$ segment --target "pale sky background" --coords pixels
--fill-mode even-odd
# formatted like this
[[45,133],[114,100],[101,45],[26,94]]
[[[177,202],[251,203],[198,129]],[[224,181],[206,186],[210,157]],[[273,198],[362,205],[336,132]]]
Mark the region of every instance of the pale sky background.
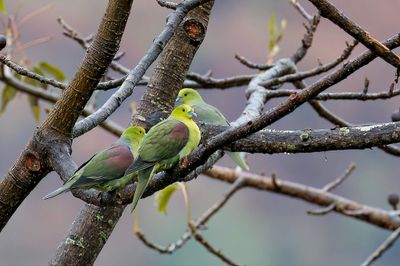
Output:
[[[213,246],[219,248],[236,263],[250,265],[359,265],[389,235],[388,231],[333,213],[323,217],[308,216],[305,211],[317,207],[297,200],[267,192],[245,189],[237,194],[208,224],[208,230],[202,233]],[[240,64],[233,58],[236,52],[255,62],[265,62],[267,55],[269,16],[274,13],[278,19],[287,18],[288,25],[278,57],[290,56],[299,45],[304,32],[302,17],[285,1],[216,1],[212,14],[207,35],[192,64],[191,71],[204,73],[211,68],[216,78],[255,72]],[[352,161],[358,165],[355,173],[334,192],[362,203],[387,209],[386,197],[390,193],[399,191],[399,159],[374,149],[363,151],[349,151],[288,155],[248,155],[252,172],[269,174],[276,171],[278,177],[321,188],[341,174]],[[46,194],[63,184],[55,173],[47,176],[22,204],[0,235],[0,264],[5,266],[26,265],[46,265],[83,203],[69,193],[47,201],[40,199]],[[95,32],[107,2],[102,0],[70,1],[63,0],[55,1],[43,0],[27,1],[3,0],[10,15],[18,10],[21,17],[49,3],[53,3],[52,9],[36,18],[21,29],[23,42],[44,36],[52,36],[51,42],[31,48],[26,51],[31,61],[48,61],[61,68],[71,78],[84,53],[78,44],[63,36],[56,19],[59,15],[80,32],[86,35]],[[132,233],[133,217],[127,210],[94,265],[224,265],[193,240],[173,255],[161,255],[143,245]],[[166,16],[170,11],[158,6],[155,1],[136,0],[121,47],[126,54],[121,63],[131,68],[137,63],[164,26]],[[21,94],[11,103],[0,119],[1,142],[0,179],[4,176],[24,147],[37,126],[27,104],[26,96]],[[378,1],[368,0],[341,1],[332,2],[378,39],[386,39],[398,32],[398,13],[400,2],[395,0]],[[157,213],[153,205],[153,196],[141,201],[138,207],[141,227],[149,238],[164,245],[176,240],[185,229],[186,216],[182,196],[177,194],[173,199],[167,216]],[[387,101],[353,102],[340,101],[327,103],[328,107],[352,123],[359,124],[390,121],[391,112],[399,108],[399,99],[395,98]],[[329,21],[322,19],[313,46],[298,68],[303,71],[316,66],[318,58],[325,63],[339,56],[345,46],[343,42],[353,40]],[[328,91],[362,91],[365,75],[370,79],[370,92],[387,90],[393,79],[394,69],[378,59]],[[196,217],[222,197],[229,186],[202,176],[188,184],[192,205],[192,216]],[[245,105],[244,87],[222,91],[218,90],[201,91],[207,101],[221,109],[229,120],[235,120]],[[106,147],[116,139],[100,127],[73,141],[73,157],[79,165],[97,151]],[[283,129],[328,128],[333,126],[318,118],[309,106],[305,105],[270,127]],[[144,88],[139,88],[111,118],[124,126],[128,126],[130,117],[128,103],[141,97]],[[396,244],[376,265],[396,265],[400,244]],[[353,52],[352,58],[366,49],[360,45]],[[221,165],[234,166],[230,159],[222,159]],[[316,12],[306,1],[301,1],[310,12]],[[99,103],[103,102],[110,93],[103,93]],[[271,101],[265,109],[272,107],[278,101]],[[42,108],[49,105],[41,102]]]

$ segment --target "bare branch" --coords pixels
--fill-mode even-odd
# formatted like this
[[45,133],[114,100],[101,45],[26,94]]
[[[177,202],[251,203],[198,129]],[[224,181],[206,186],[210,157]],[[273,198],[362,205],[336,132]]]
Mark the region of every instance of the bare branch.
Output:
[[290,0],[290,4],[306,19],[309,23],[311,23],[313,19],[313,16],[312,16],[299,4],[297,0]]
[[64,84],[63,83],[53,79],[50,79],[35,73],[32,71],[21,66],[7,58],[5,55],[0,54],[0,62],[12,69],[17,73],[24,76],[40,81],[41,83],[51,85],[55,87],[64,89],[68,86]]
[[191,223],[189,223],[189,227],[195,239],[202,245],[211,253],[213,254],[224,262],[228,265],[236,266],[237,264],[223,254],[222,253],[220,250],[217,250],[210,245],[197,231],[195,225]]
[[[291,112],[298,106],[328,88],[332,85],[342,80],[377,57],[371,51],[367,51],[355,59],[326,77],[309,86],[300,93],[291,97],[280,105],[263,114],[256,119],[250,122],[246,122],[239,127],[229,129],[218,135],[208,140],[205,146],[200,146],[193,154],[188,157],[188,164],[184,167],[176,167],[168,173],[164,172],[154,176],[145,193],[144,197],[148,196],[172,183],[182,179],[189,182],[190,178],[184,178],[187,174],[206,161],[211,154],[222,147],[261,129]],[[118,199],[102,192],[100,198],[98,193],[94,194],[86,193],[78,197],[93,204],[99,205],[130,203],[134,186],[128,186],[118,193]],[[400,45],[400,35],[396,35],[385,42],[391,49]],[[262,100],[260,106],[262,110],[264,104]],[[261,86],[260,94],[265,90]],[[255,115],[257,116],[260,111],[257,109]],[[261,99],[255,98],[258,103]],[[192,178],[197,176],[193,174]],[[265,72],[271,71],[273,68]]]
[[[244,172],[239,176],[243,177],[243,186],[263,190],[274,192],[280,194],[289,196],[293,198],[301,199],[312,204],[326,207],[336,202],[336,206],[333,211],[377,226],[385,229],[394,230],[400,226],[400,218],[392,212],[364,205],[346,198],[319,189],[288,181],[276,180],[279,187],[278,191],[271,178],[245,172]],[[218,166],[214,166],[211,170],[207,171],[205,174],[215,179],[230,183],[235,182],[239,177],[233,169]],[[359,213],[355,215],[357,211]]]
[[179,5],[175,11],[170,15],[166,25],[161,33],[154,41],[152,45],[136,66],[131,70],[119,89],[108,99],[104,105],[91,115],[80,121],[76,124],[72,134],[76,137],[79,136],[93,128],[102,122],[116,110],[127,97],[131,95],[135,87],[141,79],[147,70],[160,54],[167,43],[173,35],[174,30],[178,27],[187,13],[193,8],[199,5],[202,5],[210,0],[187,0]]
[[397,69],[399,68],[400,64],[400,58],[395,54],[386,46],[373,37],[367,32],[358,25],[345,16],[344,13],[339,10],[332,4],[328,1],[324,0],[309,0],[320,12],[322,16],[330,20],[337,25],[346,32],[352,36],[359,41],[373,52]]
[[[333,92],[321,93],[316,96],[312,99],[322,101],[335,100],[357,100],[361,101],[374,100],[380,100],[389,99],[400,95],[400,88],[392,91],[385,91],[374,93],[369,93],[365,94],[364,92]],[[268,90],[268,97],[271,98],[283,97],[287,97],[299,91],[296,90],[291,90],[289,89],[285,90],[282,89],[278,90]]]
[[333,61],[327,64],[321,65],[310,70],[302,72],[298,72],[280,77],[264,81],[264,82],[260,83],[260,85],[267,88],[271,86],[281,84],[287,82],[292,82],[300,80],[326,72],[332,69],[338,65],[349,57],[354,48],[358,43],[359,42],[355,41],[350,45],[346,43],[347,48],[343,51],[342,55]]
[[[198,229],[204,226],[210,218],[218,212],[227,202],[242,186],[242,182],[239,178],[229,189],[223,198],[214,204],[199,217],[196,221],[192,222],[193,226]],[[142,242],[147,246],[161,253],[166,253],[170,254],[180,248],[191,238],[192,234],[189,230],[184,233],[178,240],[171,244],[165,247],[159,245],[151,242],[145,236],[140,230],[136,230],[135,233]]]
[[291,57],[291,60],[296,64],[303,59],[311,45],[313,40],[314,34],[320,21],[320,16],[321,15],[317,14],[309,21],[309,26],[305,26],[307,31],[302,40],[302,46],[299,48],[297,50]]
[[322,188],[322,190],[328,192],[332,190],[338,186],[346,179],[347,179],[356,168],[356,167],[355,163],[351,163],[350,165],[343,175],[337,178],[337,179],[330,183],[326,185]]
[[246,85],[251,81],[251,79],[255,77],[257,75],[239,75],[237,76],[220,79],[212,78],[214,77],[205,76],[195,73],[192,72],[187,74],[187,78],[194,81],[198,83],[203,87],[201,88],[225,88],[236,87]]
[[174,10],[177,8],[178,4],[176,3],[164,0],[157,0],[157,2],[160,6],[168,8]]
[[[9,74],[5,70],[4,75],[1,79],[4,83],[11,86],[17,90],[25,93],[29,95],[32,95],[44,100],[54,103],[60,99],[60,95],[56,93],[38,88],[31,85],[23,82],[17,79],[10,74]],[[111,133],[119,137],[124,129],[121,126],[114,122],[110,120],[106,120],[101,123],[100,126]],[[85,107],[81,114],[86,117],[92,114],[93,110],[87,107]]]
[[373,264],[372,263],[381,257],[396,241],[399,238],[400,234],[400,228],[397,228],[372,254],[360,265],[364,266],[368,266]]
[[[352,124],[339,117],[331,112],[326,108],[319,102],[314,100],[313,100],[309,102],[309,103],[320,116],[326,119],[332,123],[339,126],[344,127],[352,126]],[[392,146],[380,146],[379,148],[388,153],[395,156],[400,156],[400,149],[396,147]]]
[[312,210],[308,210],[307,213],[307,214],[312,215],[325,215],[333,211],[336,207],[336,202],[332,202],[331,204],[326,207]]
[[258,64],[251,62],[244,57],[237,54],[235,54],[235,59],[236,59],[241,63],[249,68],[254,69],[263,70],[267,70],[273,67],[273,65],[267,64]]

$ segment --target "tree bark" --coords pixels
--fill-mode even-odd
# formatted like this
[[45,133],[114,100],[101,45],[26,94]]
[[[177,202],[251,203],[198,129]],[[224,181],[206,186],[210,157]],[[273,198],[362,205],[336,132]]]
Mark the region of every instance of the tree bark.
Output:
[[0,230],[2,230],[16,209],[35,187],[39,181],[51,171],[55,165],[62,161],[57,155],[61,149],[63,155],[69,156],[71,147],[71,131],[76,121],[119,48],[119,44],[130,12],[130,8],[133,0],[110,0],[108,7],[91,46],[86,54],[84,59],[71,82],[60,99],[53,108],[46,119],[34,134],[24,150],[0,184]]
[[[165,117],[172,109],[176,96],[181,88],[187,72],[194,56],[205,35],[210,13],[214,1],[209,2],[190,11],[162,52],[159,62],[138,107],[138,114],[132,117],[132,124],[137,125],[142,125],[148,129],[154,124],[158,122],[161,117]],[[63,241],[58,248],[54,258],[53,258],[50,265],[92,265],[106,242],[122,213],[125,206],[100,208],[89,204],[85,204]],[[83,247],[76,244],[76,240],[84,243]],[[106,220],[108,226],[102,226]],[[103,219],[95,219],[99,216]],[[98,241],[100,239],[105,241]]]

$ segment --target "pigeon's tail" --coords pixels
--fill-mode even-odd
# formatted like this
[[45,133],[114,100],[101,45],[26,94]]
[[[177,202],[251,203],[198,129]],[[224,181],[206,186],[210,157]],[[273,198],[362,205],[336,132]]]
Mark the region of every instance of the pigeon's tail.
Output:
[[244,170],[247,171],[249,170],[249,167],[246,162],[244,158],[242,157],[240,152],[227,152],[227,155],[240,167]]

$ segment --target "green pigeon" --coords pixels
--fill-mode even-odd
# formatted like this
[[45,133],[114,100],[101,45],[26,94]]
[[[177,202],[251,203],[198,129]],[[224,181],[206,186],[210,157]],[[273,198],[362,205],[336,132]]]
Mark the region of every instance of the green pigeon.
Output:
[[[180,91],[176,100],[176,105],[183,104],[187,104],[193,107],[197,115],[196,122],[213,125],[230,126],[229,122],[219,110],[215,107],[206,103],[202,98],[200,94],[196,90],[189,88],[185,88]],[[226,152],[231,159],[239,166],[244,170],[248,171],[249,167],[244,159],[241,157],[240,152]]]
[[81,165],[65,184],[61,187],[45,196],[43,199],[51,198],[75,188],[89,189],[94,188],[103,191],[111,191],[124,186],[135,176],[133,175],[126,176],[125,173],[129,166],[134,162],[134,158],[137,158],[138,148],[145,134],[144,128],[137,126],[132,126],[127,128],[116,142],[107,149],[101,151],[92,156],[88,161]]
[[179,160],[189,155],[199,144],[201,137],[201,133],[197,125],[192,119],[195,114],[193,108],[188,105],[180,105],[174,109],[168,118],[160,122],[151,128],[143,139],[138,152],[138,159],[127,169],[126,174],[138,173],[138,181],[132,203],[132,211],[134,210],[139,200],[142,196],[149,182],[156,173],[171,168],[179,162]]

